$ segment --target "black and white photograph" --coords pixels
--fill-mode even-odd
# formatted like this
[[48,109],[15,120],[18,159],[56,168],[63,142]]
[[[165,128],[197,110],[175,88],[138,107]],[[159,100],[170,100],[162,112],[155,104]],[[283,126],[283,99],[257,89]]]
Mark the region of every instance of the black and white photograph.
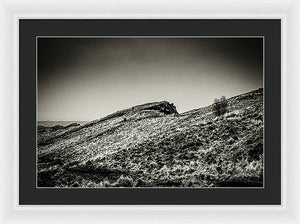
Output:
[[194,36],[113,36],[109,37],[93,36],[38,36],[36,40],[37,77],[36,120],[37,135],[36,162],[36,179],[38,188],[264,188],[264,38],[259,36],[214,36],[210,37]]

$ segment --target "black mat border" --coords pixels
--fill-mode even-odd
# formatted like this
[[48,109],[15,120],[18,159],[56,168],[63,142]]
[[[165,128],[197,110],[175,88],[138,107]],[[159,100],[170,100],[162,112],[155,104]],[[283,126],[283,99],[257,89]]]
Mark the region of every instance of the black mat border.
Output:
[[[124,20],[118,19],[102,20],[80,19],[19,19],[19,26],[19,162],[19,205],[99,205],[104,204],[113,205],[281,205],[281,199],[281,19],[276,19],[233,19],[195,20],[187,19],[159,20],[155,19],[149,20]],[[144,189],[140,188],[130,189],[36,189],[36,99],[36,60],[35,56],[36,50],[36,36],[265,36],[265,78],[264,82],[265,94],[265,183],[264,189],[221,188],[215,189],[211,188],[197,189]]]

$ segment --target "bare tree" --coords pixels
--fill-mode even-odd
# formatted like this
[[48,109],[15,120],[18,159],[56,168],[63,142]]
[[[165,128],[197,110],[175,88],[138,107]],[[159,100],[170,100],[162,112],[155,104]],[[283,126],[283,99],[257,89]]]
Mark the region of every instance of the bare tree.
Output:
[[213,108],[214,113],[218,116],[220,116],[226,113],[227,111],[228,113],[228,103],[225,96],[222,96],[222,97],[218,99],[217,97],[214,101]]

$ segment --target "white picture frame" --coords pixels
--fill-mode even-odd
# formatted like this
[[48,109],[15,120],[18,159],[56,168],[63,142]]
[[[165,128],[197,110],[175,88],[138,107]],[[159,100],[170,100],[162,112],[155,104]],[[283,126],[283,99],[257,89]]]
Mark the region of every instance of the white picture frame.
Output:
[[[296,223],[300,222],[299,179],[299,143],[298,139],[300,123],[300,103],[297,99],[300,94],[300,89],[297,85],[300,81],[300,47],[299,43],[300,37],[300,1],[263,0],[257,1],[246,0],[242,1],[230,0],[225,1],[217,0],[204,1],[200,0],[177,1],[173,0],[161,1],[127,0],[115,2],[91,0],[80,1],[74,0],[61,1],[57,0],[44,0],[40,1],[28,0],[0,0],[0,70],[1,124],[0,133],[1,141],[0,170],[1,174],[0,195],[0,220],[4,223],[92,223],[97,222],[108,223],[199,223],[203,222],[226,223],[239,223],[243,222],[260,223]],[[205,19],[227,18],[238,19],[263,19],[282,19],[282,141],[282,206],[276,206],[22,206],[18,205],[18,119],[19,115],[18,54],[18,22],[19,18],[71,18],[96,18],[100,19],[115,18],[123,19],[127,18],[146,19],[156,18]]]

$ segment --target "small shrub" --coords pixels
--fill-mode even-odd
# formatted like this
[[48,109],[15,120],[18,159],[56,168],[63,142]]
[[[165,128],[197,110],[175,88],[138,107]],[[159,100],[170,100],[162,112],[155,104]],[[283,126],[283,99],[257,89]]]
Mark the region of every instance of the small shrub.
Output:
[[79,186],[78,182],[76,182],[72,185],[70,186],[72,187],[79,187]]
[[259,160],[261,154],[262,156],[263,152],[263,143],[261,142],[258,143],[253,146],[254,147],[250,149],[248,153],[248,158],[250,162],[255,160]]
[[102,181],[99,183],[100,188],[101,187],[110,187],[113,185],[106,179]]
[[143,187],[147,186],[147,183],[144,181],[140,179],[139,178],[135,184],[135,187]]
[[228,103],[225,96],[222,96],[219,100],[217,97],[214,101],[213,108],[214,113],[218,116],[220,116],[226,113],[227,111],[228,113]]
[[123,187],[133,187],[133,179],[130,177],[124,176],[122,174],[116,182],[116,186]]

